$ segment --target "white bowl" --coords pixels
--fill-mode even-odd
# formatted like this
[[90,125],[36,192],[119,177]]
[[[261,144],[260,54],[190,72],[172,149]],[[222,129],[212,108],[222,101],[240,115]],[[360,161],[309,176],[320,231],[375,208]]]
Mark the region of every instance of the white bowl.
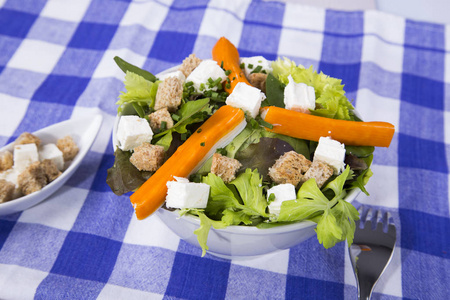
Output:
[[[209,248],[208,253],[218,257],[237,260],[246,259],[282,250],[288,249],[298,244],[315,235],[315,231],[316,223],[309,221],[303,221],[296,223],[263,229],[247,226],[230,226],[224,229],[215,229],[211,227],[208,237],[207,244]],[[179,216],[178,212],[160,208],[155,213],[167,227],[182,239],[191,244],[200,247],[194,232],[200,225],[200,221],[198,217],[190,215]],[[113,146],[115,151],[118,144],[116,134],[120,116],[116,116],[113,132]],[[360,189],[354,189],[347,194],[345,201],[352,202],[360,192]],[[164,74],[177,70],[179,66],[175,66],[156,75],[158,77]]]
[[[260,229],[256,227],[248,226],[232,226],[222,229],[215,229],[211,227],[208,237],[207,244],[209,248],[208,253],[223,258],[239,260],[249,258],[287,249],[297,245],[309,238],[315,235],[315,231],[316,223],[309,221],[303,221],[297,223],[282,225],[276,227]],[[191,244],[200,247],[194,232],[200,225],[200,221],[198,217],[190,215],[179,216],[178,212],[160,208],[156,214],[166,226],[182,239]],[[360,192],[359,188],[350,191],[345,200],[351,202],[355,199]]]
[[[47,198],[62,186],[76,170],[92,145],[96,137],[101,125],[103,117],[100,115],[96,115],[77,119],[72,119],[55,124],[32,133],[40,138],[43,144],[52,143],[56,143],[57,139],[62,138],[69,135],[73,138],[79,149],[78,154],[63,173],[56,179],[47,185],[40,191],[0,204],[0,215],[7,215],[25,210],[41,202]],[[0,152],[7,150],[12,152],[14,148],[13,142],[0,149]]]

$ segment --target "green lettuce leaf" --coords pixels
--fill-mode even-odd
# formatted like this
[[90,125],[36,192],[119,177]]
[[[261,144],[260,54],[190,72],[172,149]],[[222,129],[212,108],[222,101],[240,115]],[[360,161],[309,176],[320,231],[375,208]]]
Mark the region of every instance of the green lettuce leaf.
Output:
[[[316,231],[318,241],[327,249],[334,246],[338,242],[345,240],[352,242],[355,228],[355,221],[359,219],[359,213],[352,205],[344,200],[346,193],[343,187],[346,180],[350,177],[352,173],[348,165],[346,170],[332,181],[321,191],[313,178],[305,182],[300,188],[297,194],[297,200],[284,201],[281,206],[280,214],[276,220],[279,222],[286,222],[299,221],[308,219],[317,223]],[[323,194],[327,190],[332,191],[334,197],[330,200]]]
[[173,127],[157,134],[153,136],[155,139],[166,135],[171,132],[186,133],[187,131],[187,126],[191,124],[201,122],[205,120],[208,116],[212,114],[212,108],[209,104],[210,98],[206,98],[193,101],[189,101],[181,105],[180,109],[176,112],[179,117],[179,121],[175,123]]
[[155,144],[156,145],[162,146],[164,147],[164,151],[167,151],[169,148],[172,142],[173,138],[172,131],[169,131],[165,133],[165,135],[158,140]]
[[251,212],[254,215],[258,215],[262,216],[267,217],[266,209],[267,207],[267,201],[263,193],[262,178],[256,169],[252,171],[251,169],[246,169],[246,171],[238,176],[237,178],[230,182],[230,183],[234,185],[238,191],[247,210]]
[[[204,256],[209,248],[207,245],[207,240],[211,226],[216,229],[221,229],[230,226],[222,221],[215,221],[207,217],[204,212],[203,212],[199,210],[195,210],[200,219],[200,227],[194,231],[194,235],[195,233],[197,235],[197,239],[202,249],[202,256]],[[189,211],[193,213],[194,210]]]
[[354,234],[356,228],[355,221],[359,220],[359,213],[353,205],[344,200],[340,200],[331,210],[332,213],[335,217],[337,223],[342,232],[341,240],[345,238],[350,246],[353,242]]
[[280,213],[276,221],[282,222],[297,221],[308,219],[315,214],[320,213],[326,210],[330,204],[330,202],[323,194],[318,187],[314,178],[312,178],[307,181],[303,183],[297,194],[297,199],[282,202]]
[[127,62],[121,58],[115,55],[114,60],[119,67],[124,73],[131,72],[143,77],[145,79],[154,83],[157,79],[153,74]]
[[263,107],[268,106],[275,106],[283,108],[285,107],[284,100],[284,92],[285,84],[283,83],[270,73],[267,77],[266,82],[266,99],[262,102],[261,106]]
[[341,91],[337,90],[332,86],[325,86],[325,87],[319,98],[316,98],[316,104],[318,104],[318,108],[311,112],[311,114],[324,117],[336,119],[349,120],[354,120],[354,116],[351,112],[354,108],[347,98]]
[[210,194],[206,209],[205,210],[208,215],[213,216],[217,219],[220,219],[222,216],[222,212],[228,208],[237,208],[241,207],[239,200],[235,196],[232,191],[228,188],[222,179],[214,174],[210,173],[207,176],[203,177],[202,182],[208,184],[210,187]]
[[334,192],[334,196],[335,195],[333,199],[337,199],[335,198],[341,199],[345,197],[346,196],[346,192],[344,189],[344,185],[347,180],[351,179],[352,175],[352,173],[349,166],[347,165],[346,169],[338,176],[332,181],[327,184],[324,188],[323,191],[331,190]]
[[173,127],[172,129],[180,133],[186,133],[187,131],[186,126],[195,123],[201,122],[203,121],[212,114],[212,106],[209,105],[210,100],[208,97],[203,99],[196,100],[194,101],[190,101],[183,104],[181,106],[177,113],[181,118]]
[[123,92],[119,96],[119,100],[115,103],[120,106],[118,108],[118,113],[121,113],[125,104],[131,103],[140,117],[143,118],[145,114],[145,111],[154,106],[154,104],[159,83],[159,81],[155,82],[149,81],[133,72],[127,71],[125,77],[124,85],[127,91]]
[[290,74],[296,83],[304,83],[310,86],[314,87],[317,105],[316,110],[311,111],[312,114],[336,119],[351,120],[355,120],[354,115],[352,112],[354,108],[345,95],[344,87],[341,83],[341,80],[326,75],[322,73],[317,73],[312,66],[307,69],[301,65],[297,65],[292,61],[286,58],[282,59],[280,58],[272,63],[273,75],[279,79],[284,85],[289,83],[288,77]]
[[342,240],[343,232],[342,228],[338,224],[335,216],[332,214],[330,209],[327,209],[322,216],[317,224],[316,231],[318,241],[327,249],[332,247],[338,242]]
[[[363,170],[359,176],[355,180],[351,182],[349,188],[351,189],[358,188],[368,196],[369,196],[369,194],[365,187],[369,180],[373,174],[372,170],[368,167],[367,169]],[[363,159],[369,167],[370,166],[372,162],[373,158],[372,154],[367,157],[363,158]]]
[[239,210],[235,211],[230,209],[223,210],[223,214],[222,221],[229,226],[236,225],[238,225],[242,223],[246,225],[251,225],[252,221],[251,216],[250,216],[244,212],[246,211]]

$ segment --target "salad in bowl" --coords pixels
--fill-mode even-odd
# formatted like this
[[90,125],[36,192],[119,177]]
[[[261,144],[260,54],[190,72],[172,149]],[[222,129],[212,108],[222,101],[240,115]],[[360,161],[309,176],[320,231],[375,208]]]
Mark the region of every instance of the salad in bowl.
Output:
[[233,233],[232,228],[241,233],[249,229],[255,234],[271,230],[275,232],[298,225],[315,228],[318,241],[326,248],[332,247],[337,243],[346,240],[351,244],[359,214],[350,202],[361,191],[367,194],[365,186],[372,174],[370,167],[372,162],[374,147],[388,147],[395,131],[391,124],[383,122],[363,122],[346,96],[340,80],[301,66],[286,58],[270,61],[261,56],[241,58],[235,46],[223,36],[212,49],[212,59],[201,60],[192,54],[180,65],[156,76],[117,57],[115,61],[125,73],[125,91],[119,96],[117,121],[114,129],[115,163],[108,171],[107,182],[116,195],[128,193],[138,219],[145,219],[159,209],[164,220],[175,214],[194,221],[194,234],[205,255],[210,245],[208,236],[211,230]]

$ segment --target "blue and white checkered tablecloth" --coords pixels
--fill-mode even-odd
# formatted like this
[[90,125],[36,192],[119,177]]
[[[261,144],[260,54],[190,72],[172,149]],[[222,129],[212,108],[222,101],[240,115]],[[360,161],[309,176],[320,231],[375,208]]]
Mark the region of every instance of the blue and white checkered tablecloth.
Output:
[[450,102],[450,26],[418,22],[374,11],[343,12],[267,1],[174,0],[134,1],[82,0],[0,0],[0,146],[7,144],[24,131],[34,131],[60,121],[86,114],[100,112],[104,118],[101,130],[93,146],[75,175],[55,194],[37,206],[20,213],[0,217],[0,299],[356,299],[356,284],[345,244],[326,250],[313,238],[291,249],[249,260],[229,261],[209,256],[201,257],[201,250],[179,239],[154,216],[138,222],[128,198],[114,195],[105,182],[107,170],[114,162],[111,133],[116,112],[115,102],[123,86],[123,74],[111,58],[117,55],[154,73],[178,64],[191,53],[207,59],[216,40],[224,35],[237,46],[242,56],[262,55],[270,59],[284,56],[343,80],[348,95],[365,120],[387,121],[395,125],[396,131],[390,148],[376,148],[373,169],[374,175],[367,186],[370,196],[359,195],[355,206],[366,204],[392,211],[398,230],[397,246],[392,262],[376,288],[374,299],[450,299],[450,216],[449,212]]

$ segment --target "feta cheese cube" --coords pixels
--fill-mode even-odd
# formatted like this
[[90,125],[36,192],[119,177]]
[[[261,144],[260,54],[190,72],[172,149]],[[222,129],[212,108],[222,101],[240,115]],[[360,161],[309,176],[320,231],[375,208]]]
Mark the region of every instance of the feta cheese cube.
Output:
[[46,159],[50,159],[51,160],[56,164],[57,167],[61,172],[64,168],[64,161],[63,154],[56,145],[56,144],[51,143],[43,145],[38,151],[39,155],[39,160],[42,161]]
[[27,168],[30,164],[34,162],[39,161],[38,151],[37,147],[35,143],[30,143],[32,144],[28,144],[16,145],[14,148],[14,155],[13,153],[14,161],[14,169],[18,172],[20,173]]
[[260,74],[263,70],[268,74],[272,72],[271,62],[270,62],[262,56],[254,56],[252,57],[246,57],[240,58],[240,63],[245,65],[244,66],[244,72],[247,78],[258,66],[261,66],[261,71],[259,71]]
[[170,77],[174,77],[180,79],[180,81],[184,83],[186,79],[185,75],[180,71],[178,70],[173,72],[172,72],[159,76],[159,80],[164,80]]
[[10,168],[10,169],[0,172],[0,178],[13,183],[14,185],[15,183],[16,189],[18,186],[18,172],[14,168]]
[[296,83],[290,74],[288,77],[289,81],[288,85],[285,87],[284,94],[284,101],[286,109],[293,110],[301,110],[308,109],[315,110],[315,93],[314,88],[303,83]]
[[147,120],[143,118],[139,118],[138,116],[133,116],[122,116],[119,121],[117,133],[117,137],[119,144],[119,148],[124,151],[128,151],[131,150],[145,142],[150,142],[153,136],[153,133]]
[[344,170],[345,149],[345,145],[339,142],[328,137],[320,137],[318,145],[315,151],[313,161],[320,161],[328,165],[333,168],[335,176],[339,174]]
[[259,89],[242,82],[238,82],[234,89],[232,93],[228,96],[226,100],[226,104],[237,108],[241,108],[245,112],[249,113],[252,118],[254,118],[258,115],[261,103],[266,97],[264,93],[262,93]]
[[216,61],[209,59],[202,61],[192,72],[186,79],[186,82],[193,82],[193,86],[197,91],[208,90],[217,90],[217,86],[209,87],[208,82],[209,77],[213,80],[220,78],[221,82],[225,81],[227,77],[224,70],[218,65]]
[[274,193],[275,199],[275,200],[268,205],[269,211],[272,215],[273,214],[279,215],[281,207],[283,201],[292,200],[296,199],[296,194],[295,187],[293,184],[287,183],[285,184],[280,184],[275,186],[271,188],[267,191],[267,198],[269,199],[270,195]]
[[168,189],[166,199],[166,206],[170,208],[177,208],[181,209],[186,208],[206,208],[208,200],[210,188],[209,184],[201,183],[196,183],[190,182],[184,178],[179,178],[175,177],[176,181],[169,181],[166,185]]

